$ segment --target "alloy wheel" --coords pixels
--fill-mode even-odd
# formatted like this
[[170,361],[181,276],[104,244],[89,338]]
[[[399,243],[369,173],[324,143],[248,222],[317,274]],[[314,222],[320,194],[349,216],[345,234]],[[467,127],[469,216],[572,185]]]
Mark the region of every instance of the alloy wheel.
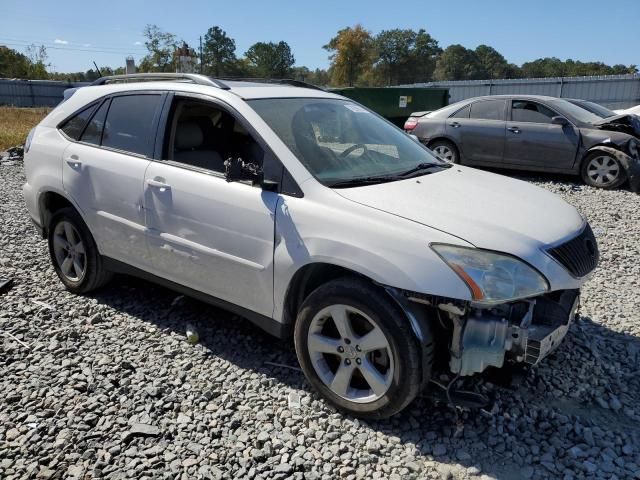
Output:
[[372,402],[384,396],[391,385],[394,372],[393,358],[389,342],[381,328],[365,313],[351,306],[345,305],[331,305],[318,312],[312,320],[308,332],[308,350],[314,369],[324,384],[337,395],[349,401],[360,403]]
[[436,155],[440,158],[449,162],[453,162],[454,157],[453,152],[450,148],[444,145],[437,145],[433,150]]
[[609,156],[605,155],[601,155],[590,160],[587,166],[587,175],[593,182],[595,184],[599,186],[607,186],[615,182],[618,178],[620,174],[620,166],[616,160]]
[[73,282],[80,282],[84,277],[86,272],[87,262],[85,247],[77,230],[71,222],[67,221],[61,221],[56,226],[54,230],[53,241],[53,248],[56,261],[59,268],[63,275],[69,280]]

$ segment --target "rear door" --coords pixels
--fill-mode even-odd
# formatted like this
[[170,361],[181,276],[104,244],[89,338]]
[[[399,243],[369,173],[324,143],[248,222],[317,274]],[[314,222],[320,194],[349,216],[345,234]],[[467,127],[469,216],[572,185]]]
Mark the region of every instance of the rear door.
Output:
[[142,203],[144,176],[153,156],[158,119],[164,97],[161,93],[137,93],[110,97],[97,106],[88,122],[66,134],[64,125],[61,130],[72,141],[63,154],[63,187],[81,209],[102,254],[141,268],[149,267],[150,263],[146,242],[145,219]]
[[161,160],[153,162],[146,171],[144,186],[144,198],[150,250],[155,273],[167,279],[267,316],[273,315],[273,266],[275,211],[280,195],[247,182],[227,182],[224,175],[224,159],[241,157],[244,161],[266,168],[265,151],[241,119],[231,110],[205,97],[175,94],[169,110]]
[[463,154],[464,163],[471,164],[501,164],[503,160],[505,134],[506,100],[502,99],[483,99],[477,101],[457,112],[448,119],[446,128],[448,136],[456,140],[460,146]]
[[563,170],[572,169],[579,143],[579,131],[572,124],[562,125],[552,124],[552,118],[560,114],[542,103],[525,99],[513,99],[510,106],[510,118],[507,123],[505,149],[505,166],[527,167]]

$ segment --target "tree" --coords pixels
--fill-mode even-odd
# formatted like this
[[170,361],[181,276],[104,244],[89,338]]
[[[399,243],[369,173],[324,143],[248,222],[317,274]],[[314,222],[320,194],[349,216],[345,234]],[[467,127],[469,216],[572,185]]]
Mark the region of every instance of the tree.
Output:
[[337,35],[329,41],[329,43],[322,48],[332,53],[329,57],[331,61],[330,71],[332,84],[353,86],[361,74],[371,66],[371,55],[373,43],[370,33],[359,24],[352,28],[348,27],[337,32]]
[[437,80],[455,80],[482,79],[486,74],[475,52],[466,48],[458,44],[447,47],[437,61],[434,75]]
[[0,77],[13,78],[28,78],[29,76],[30,60],[24,55],[16,51],[5,46],[0,46]]
[[33,79],[48,79],[47,67],[51,65],[47,63],[48,57],[46,49],[43,45],[37,46],[33,44],[26,48],[26,54],[29,60],[29,73],[28,78]]
[[144,28],[143,35],[146,39],[145,44],[149,54],[142,59],[139,66],[140,70],[146,72],[166,72],[173,71],[175,67],[174,51],[176,50],[178,42],[175,35],[163,31],[156,25],[149,24]]
[[376,36],[374,44],[377,60],[376,64],[382,67],[383,71],[386,73],[387,85],[391,85],[399,83],[400,70],[403,65],[410,64],[413,59],[412,54],[416,37],[416,33],[412,30],[408,29],[394,29],[392,30],[383,30]]
[[256,43],[249,48],[245,55],[257,76],[268,78],[285,78],[291,74],[291,69],[295,62],[295,59],[288,44],[281,40],[279,43],[268,42],[270,43],[260,42]]
[[203,68],[207,73],[211,73],[217,77],[228,73],[232,68],[232,63],[236,61],[235,51],[236,49],[235,41],[231,38],[218,26],[210,27],[204,37],[203,50]]
[[442,50],[435,39],[422,28],[417,33],[415,38],[411,64],[409,71],[404,74],[410,79],[409,82],[427,82],[432,81],[437,59],[442,52]]
[[475,53],[484,71],[489,79],[496,79],[507,78],[508,74],[510,71],[510,66],[504,56],[492,47],[482,44],[475,49]]

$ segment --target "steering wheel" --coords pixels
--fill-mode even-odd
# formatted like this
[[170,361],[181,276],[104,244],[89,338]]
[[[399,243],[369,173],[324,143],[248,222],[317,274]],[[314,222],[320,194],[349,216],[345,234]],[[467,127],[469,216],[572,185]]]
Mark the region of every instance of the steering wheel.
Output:
[[363,153],[359,156],[361,156],[365,155],[368,151],[367,145],[359,143],[361,144],[355,144],[349,147],[339,154],[339,158],[342,159],[346,158],[349,154],[356,150],[361,149],[363,150]]

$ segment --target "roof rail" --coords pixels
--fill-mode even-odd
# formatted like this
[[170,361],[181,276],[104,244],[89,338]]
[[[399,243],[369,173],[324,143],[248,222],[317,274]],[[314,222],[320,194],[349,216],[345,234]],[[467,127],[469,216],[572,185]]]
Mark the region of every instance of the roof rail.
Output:
[[187,81],[201,85],[213,86],[222,89],[228,90],[230,88],[224,82],[208,77],[204,75],[187,73],[138,73],[136,74],[130,74],[106,76],[100,78],[91,83],[91,85],[102,85],[116,83],[159,81]]
[[220,77],[224,80],[235,81],[244,81],[249,82],[264,83],[281,84],[324,91],[327,91],[323,88],[303,81],[291,79],[284,79],[264,78],[256,77],[258,78],[246,77]]

